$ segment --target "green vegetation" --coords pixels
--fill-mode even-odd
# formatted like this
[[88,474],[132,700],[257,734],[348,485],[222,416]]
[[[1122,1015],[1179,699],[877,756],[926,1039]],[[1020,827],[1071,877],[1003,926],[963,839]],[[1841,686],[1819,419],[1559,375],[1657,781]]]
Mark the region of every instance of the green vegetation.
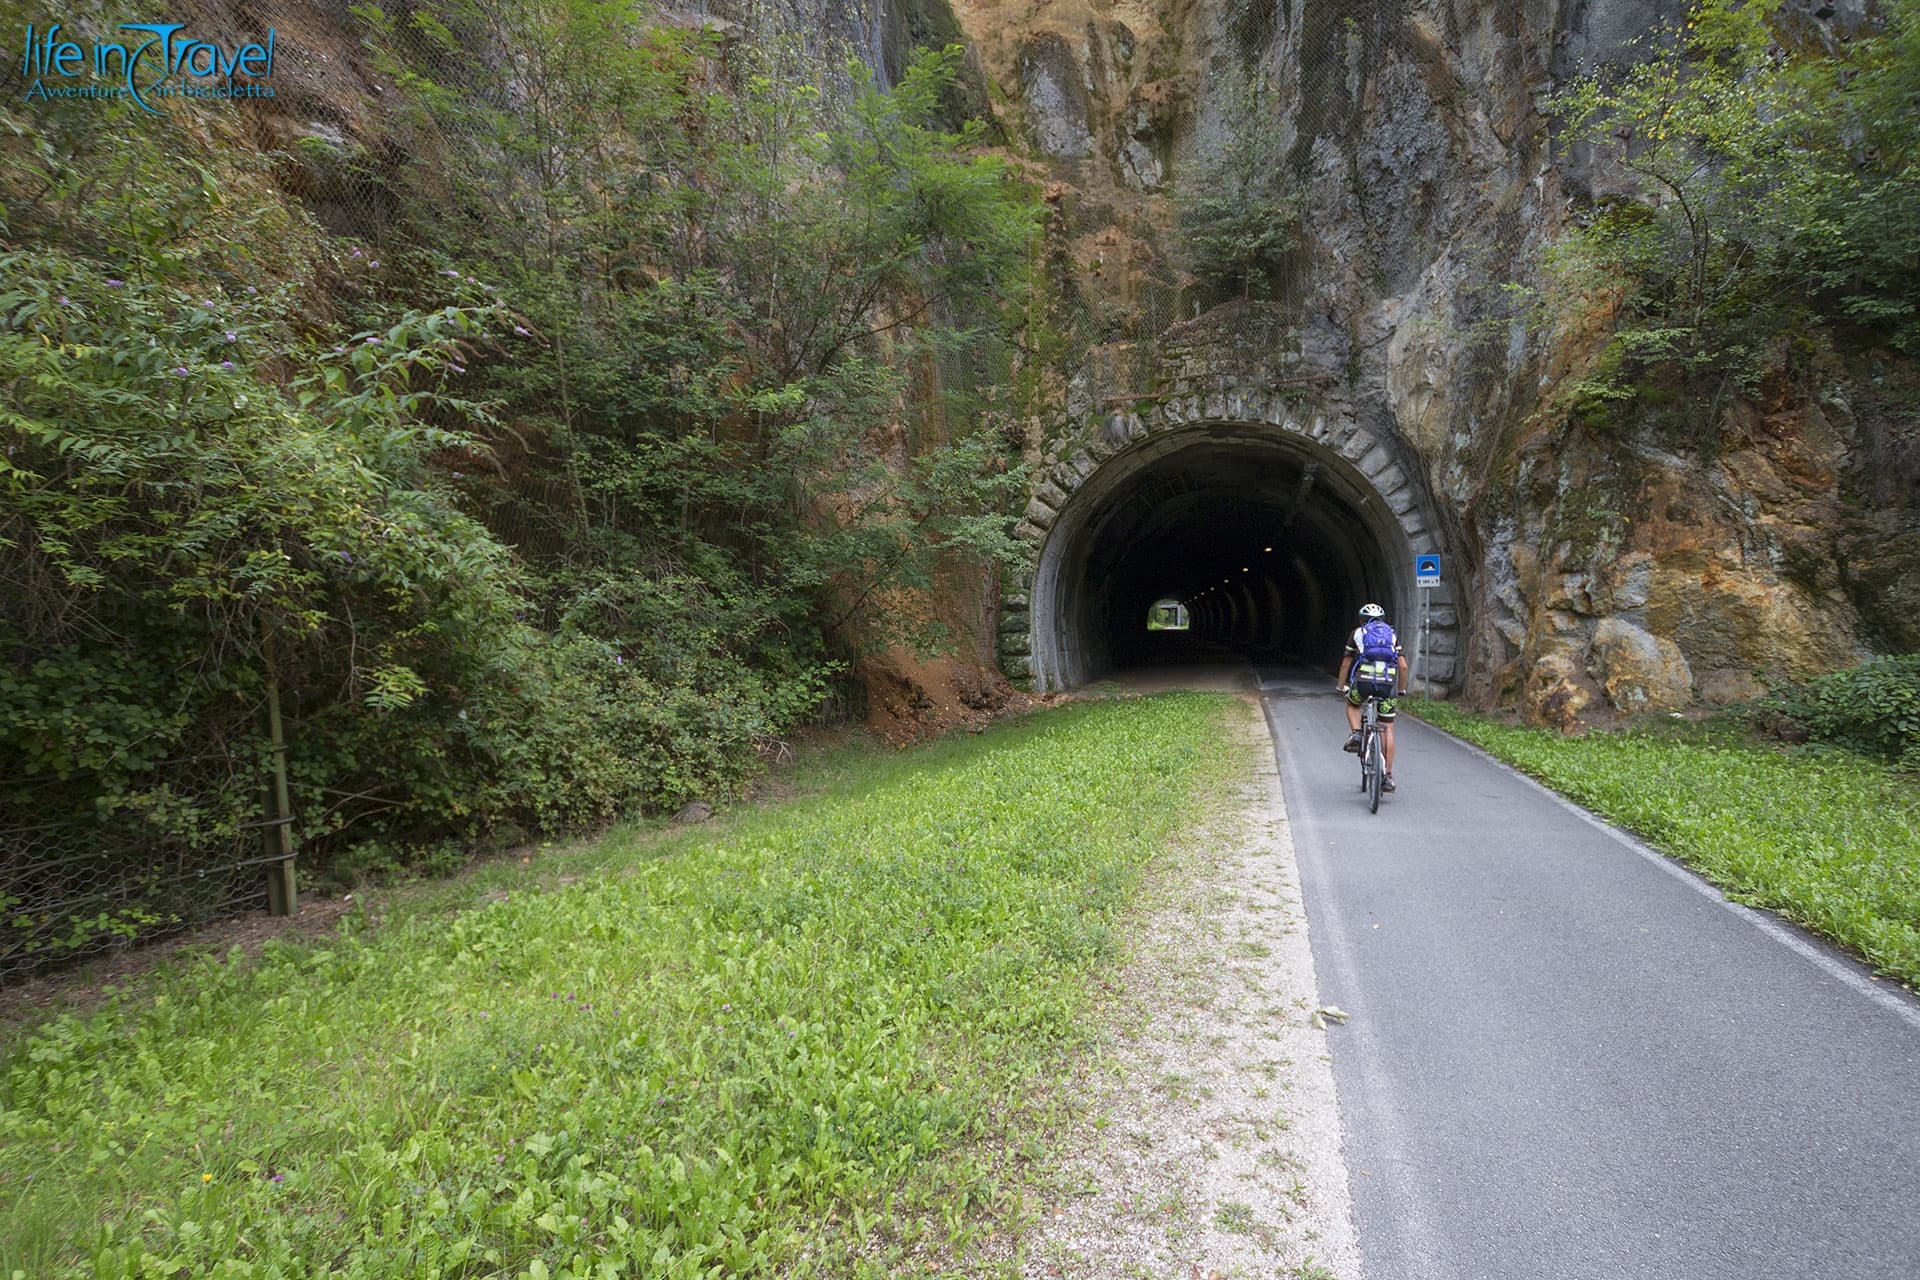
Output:
[[1822,323],[1853,333],[1857,342],[1911,349],[1920,338],[1920,119],[1911,104],[1920,79],[1920,2],[1899,0],[1880,6],[1885,25],[1838,41],[1776,0],[1699,0],[1681,27],[1647,35],[1640,62],[1602,68],[1571,86],[1556,102],[1567,140],[1591,145],[1595,159],[1619,166],[1640,181],[1640,199],[1607,197],[1581,210],[1576,227],[1555,250],[1547,311],[1578,320],[1598,310],[1618,317],[1611,340],[1592,374],[1569,389],[1569,406],[1589,420],[1616,418],[1632,407],[1659,409],[1701,431],[1717,430],[1718,411],[1734,397],[1755,395],[1764,376],[1805,372],[1811,326]]
[[1278,91],[1262,71],[1235,64],[1221,75],[1215,91],[1220,105],[1217,140],[1195,158],[1195,173],[1178,187],[1177,216],[1185,268],[1205,285],[1244,298],[1267,298],[1274,292],[1277,274],[1300,243],[1301,198],[1290,184],[1287,157],[1290,139],[1281,115]]
[[[885,91],[854,63],[768,38],[729,44],[609,0],[450,1],[354,12],[391,93],[360,103],[354,140],[307,136],[285,154],[260,154],[239,105],[194,104],[155,118],[121,101],[0,103],[0,758],[28,775],[0,796],[0,831],[65,822],[62,850],[125,838],[125,862],[191,868],[231,857],[242,822],[258,818],[266,692],[276,688],[286,713],[298,843],[311,863],[368,842],[385,862],[496,830],[562,830],[727,791],[812,708],[862,645],[943,638],[914,596],[938,571],[1006,557],[1020,473],[993,418],[1009,388],[1034,204],[970,123],[950,132],[935,122],[960,65],[956,50],[918,52]],[[60,915],[56,886],[0,886],[0,933],[37,937]],[[167,909],[130,889],[90,930],[164,923]]]
[[1579,737],[1494,723],[1443,704],[1421,701],[1412,707],[1421,718],[1482,747],[1691,865],[1739,901],[1779,912],[1855,950],[1884,972],[1920,989],[1920,793],[1909,776],[1877,762],[1842,753],[1790,753],[1729,733],[1596,733]]
[[1190,628],[1189,614],[1184,604],[1176,600],[1168,599],[1155,602],[1149,609],[1146,625],[1148,631],[1184,631]]
[[544,891],[505,871],[430,896],[321,946],[270,945],[257,962],[205,960],[83,1016],[67,1016],[15,1037],[0,1072],[0,1272],[45,1277],[513,1276],[888,1275],[910,1247],[961,1250],[984,1221],[1018,1212],[1018,1120],[1089,1031],[1088,976],[1115,960],[1114,924],[1141,872],[1234,762],[1217,750],[1227,699],[1181,695],[1076,706],[911,754],[863,755],[820,795],[648,842],[619,832],[583,852]]
[[1761,727],[1804,737],[1896,762],[1909,771],[1920,771],[1920,654],[1875,658],[1857,666],[1817,677],[1800,686],[1765,700],[1754,710]]

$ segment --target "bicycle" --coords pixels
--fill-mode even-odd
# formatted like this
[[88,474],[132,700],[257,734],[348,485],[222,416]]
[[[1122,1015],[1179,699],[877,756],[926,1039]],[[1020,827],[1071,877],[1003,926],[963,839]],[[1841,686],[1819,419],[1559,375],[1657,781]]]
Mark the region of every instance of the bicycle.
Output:
[[1360,789],[1367,794],[1370,813],[1377,813],[1385,776],[1384,751],[1379,715],[1379,695],[1365,694],[1361,708],[1362,736],[1360,753],[1361,774]]

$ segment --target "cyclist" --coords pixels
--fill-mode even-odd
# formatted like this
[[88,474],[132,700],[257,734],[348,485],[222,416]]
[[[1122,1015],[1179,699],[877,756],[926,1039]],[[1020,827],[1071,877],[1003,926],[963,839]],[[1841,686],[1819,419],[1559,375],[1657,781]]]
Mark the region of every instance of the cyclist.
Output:
[[1382,729],[1385,773],[1381,790],[1394,791],[1395,739],[1393,725],[1396,709],[1395,697],[1404,691],[1408,681],[1408,665],[1394,629],[1385,622],[1385,609],[1370,601],[1359,610],[1360,623],[1348,638],[1337,681],[1337,689],[1346,695],[1347,717],[1351,732],[1343,750],[1357,754],[1361,748],[1361,708],[1366,695],[1380,698],[1378,713]]

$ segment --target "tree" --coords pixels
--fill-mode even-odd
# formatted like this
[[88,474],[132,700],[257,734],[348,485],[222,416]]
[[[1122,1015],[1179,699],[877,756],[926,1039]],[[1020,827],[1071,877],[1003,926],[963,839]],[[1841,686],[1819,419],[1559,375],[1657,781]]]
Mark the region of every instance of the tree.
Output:
[[1185,265],[1198,279],[1217,288],[1231,289],[1242,298],[1267,297],[1274,289],[1274,274],[1300,242],[1300,196],[1287,188],[1287,149],[1276,89],[1264,74],[1237,64],[1219,80],[1220,130],[1217,140],[1197,154],[1193,170],[1177,187],[1176,212]]
[[1753,392],[1762,373],[1811,317],[1869,326],[1897,346],[1913,345],[1920,280],[1920,117],[1912,91],[1920,76],[1920,3],[1900,0],[1888,7],[1885,28],[1831,48],[1806,43],[1782,21],[1780,0],[1702,0],[1679,27],[1647,36],[1640,59],[1625,68],[1606,67],[1572,84],[1556,101],[1568,139],[1588,142],[1599,158],[1639,180],[1639,198],[1605,200],[1587,210],[1551,256],[1553,305],[1562,310],[1586,309],[1597,295],[1614,298],[1620,319],[1595,375],[1574,390],[1589,408],[1631,398],[1651,379],[1677,380],[1701,393],[1707,422],[1729,395]]

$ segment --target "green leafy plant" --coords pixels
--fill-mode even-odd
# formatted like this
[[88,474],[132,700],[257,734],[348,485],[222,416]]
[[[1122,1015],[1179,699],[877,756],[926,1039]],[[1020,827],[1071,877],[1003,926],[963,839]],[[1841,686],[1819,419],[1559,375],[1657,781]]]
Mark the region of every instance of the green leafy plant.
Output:
[[1176,211],[1188,270],[1205,284],[1234,291],[1241,298],[1265,298],[1272,293],[1275,273],[1300,242],[1300,198],[1287,184],[1289,141],[1276,90],[1261,71],[1236,65],[1217,81],[1216,95],[1220,103],[1219,138],[1198,156],[1195,175],[1180,185]]
[[[478,409],[441,392],[447,366],[486,320],[487,308],[416,312],[329,349],[312,347],[284,325],[290,297],[115,277],[103,266],[54,251],[8,254],[0,274],[29,283],[0,296],[0,380],[4,380],[1,545],[20,595],[0,621],[0,650],[16,660],[0,673],[0,744],[28,773],[74,780],[74,799],[97,816],[119,812],[159,834],[221,837],[250,812],[257,778],[238,774],[231,789],[174,804],[165,782],[153,790],[140,781],[162,761],[217,747],[253,757],[263,732],[248,719],[270,680],[280,682],[306,730],[296,747],[296,772],[321,764],[329,788],[364,792],[357,759],[383,773],[391,804],[416,806],[414,817],[449,813],[421,771],[436,739],[395,740],[382,720],[409,709],[444,733],[465,705],[485,709],[492,672],[511,668],[528,635],[515,621],[515,579],[502,549],[435,486],[424,464],[428,451],[464,442],[431,418]],[[351,816],[308,797],[309,835]],[[309,371],[276,383],[267,376],[297,363]]]
[[[232,117],[212,110],[158,123],[119,103],[0,105],[0,211],[7,237],[0,298],[0,754],[57,787],[0,809],[0,829],[24,823],[42,799],[84,832],[232,855],[258,810],[267,691],[283,702],[298,839],[308,864],[358,844],[405,857],[503,825],[554,830],[727,792],[800,720],[859,644],[938,641],[939,620],[913,603],[940,571],[1006,558],[1021,473],[987,415],[1012,397],[1012,334],[1035,218],[1033,198],[971,124],[947,125],[958,51],[921,51],[882,89],[856,64],[775,41],[734,45],[610,0],[457,1],[355,11],[393,95],[348,137],[299,140],[283,155],[258,154]],[[328,193],[330,184],[379,197],[360,239],[330,232],[288,192]],[[223,765],[187,778],[183,760]]]
[[[774,34],[734,47],[653,23],[627,6],[587,3],[416,7],[404,23],[361,9],[384,63],[407,89],[418,127],[447,137],[445,176],[410,195],[409,213],[428,246],[460,245],[459,256],[502,284],[542,341],[529,358],[484,371],[517,438],[540,440],[546,483],[535,512],[511,485],[490,492],[503,528],[540,519],[566,543],[558,556],[528,538],[560,608],[588,626],[586,602],[645,596],[637,577],[677,584],[755,666],[801,630],[838,644],[923,639],[900,596],[926,587],[942,563],[1007,558],[1018,476],[998,435],[980,430],[986,405],[1009,394],[1010,329],[1036,218],[1034,201],[984,147],[978,122],[950,133],[936,123],[961,66],[958,49],[919,51],[885,91],[856,60],[836,61]],[[635,640],[603,627],[639,624],[663,648],[678,631],[615,609],[601,613],[594,635]],[[965,376],[915,381],[964,358]],[[541,88],[525,99],[515,89],[537,65]],[[719,75],[730,92],[704,90]]]

